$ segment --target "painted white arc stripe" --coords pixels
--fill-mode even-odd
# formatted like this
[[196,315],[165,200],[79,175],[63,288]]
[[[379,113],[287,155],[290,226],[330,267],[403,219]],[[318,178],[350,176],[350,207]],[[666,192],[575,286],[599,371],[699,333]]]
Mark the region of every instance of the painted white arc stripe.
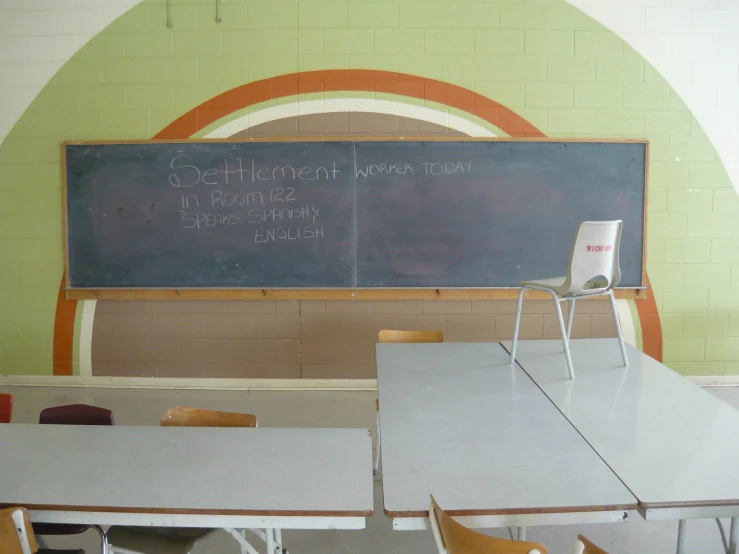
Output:
[[384,114],[406,117],[440,125],[471,136],[480,137],[497,136],[489,130],[473,122],[447,112],[396,101],[355,98],[337,98],[321,100],[300,101],[256,110],[227,122],[207,134],[204,138],[226,138],[257,125],[289,117],[340,112],[356,112]]
[[79,375],[82,377],[92,377],[92,345],[93,329],[97,300],[83,300],[77,310],[82,310],[79,341],[78,346],[79,368]]

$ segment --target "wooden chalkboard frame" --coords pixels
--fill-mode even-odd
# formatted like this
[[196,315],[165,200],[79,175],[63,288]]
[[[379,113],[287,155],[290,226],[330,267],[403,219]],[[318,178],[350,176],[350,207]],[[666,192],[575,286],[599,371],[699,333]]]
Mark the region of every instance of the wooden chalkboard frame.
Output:
[[[406,142],[420,141],[429,142],[503,142],[630,143],[645,144],[645,166],[641,287],[617,287],[614,292],[617,298],[641,300],[648,297],[646,262],[649,162],[649,141],[644,139],[520,137],[434,137],[412,136],[393,137],[383,136],[341,136],[297,137],[277,137],[162,140],[158,139],[134,140],[62,141],[60,150],[61,154],[62,212],[65,292],[68,299],[79,300],[89,299],[102,300],[210,300],[214,299],[267,300],[470,300],[516,299],[519,287],[459,288],[312,288],[308,289],[290,288],[83,288],[71,287],[69,279],[69,257],[67,207],[67,174],[65,150],[67,146],[137,144],[237,143],[324,142],[350,141],[355,142],[395,141]],[[546,293],[532,291],[526,294],[532,298],[550,298]]]

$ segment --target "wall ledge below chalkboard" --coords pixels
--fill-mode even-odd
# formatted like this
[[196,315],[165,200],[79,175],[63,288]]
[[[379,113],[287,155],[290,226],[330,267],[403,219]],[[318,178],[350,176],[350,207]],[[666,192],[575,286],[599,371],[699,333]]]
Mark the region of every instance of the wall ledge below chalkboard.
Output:
[[[377,391],[377,383],[375,379],[253,379],[179,378],[114,377],[55,376],[0,376],[0,387],[19,386],[93,388],[127,388],[177,390],[232,390],[255,391],[334,391],[338,392],[361,391]],[[739,386],[739,374],[730,376],[685,376],[686,379],[701,387]]]
[[[503,300],[516,299],[519,288],[505,288],[431,289],[117,289],[113,288],[99,289],[86,289],[68,288],[66,292],[67,299],[74,300],[92,299],[97,300],[264,300],[457,300]],[[648,288],[620,288],[614,290],[616,298],[642,300],[648,298]],[[531,290],[525,297],[535,299],[548,299],[552,297],[546,293]],[[601,295],[589,298],[602,298]]]
[[256,391],[377,391],[377,383],[376,379],[289,379],[219,378],[171,378],[137,377],[79,376],[1,375],[0,386],[43,386],[85,388],[125,388],[189,390],[233,390]]

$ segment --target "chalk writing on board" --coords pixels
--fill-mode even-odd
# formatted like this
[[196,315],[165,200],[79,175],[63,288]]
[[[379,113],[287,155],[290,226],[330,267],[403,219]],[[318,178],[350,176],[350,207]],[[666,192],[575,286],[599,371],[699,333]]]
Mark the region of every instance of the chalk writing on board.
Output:
[[375,164],[364,166],[365,168],[355,167],[355,176],[356,178],[380,175],[399,175],[412,174],[417,171],[422,174],[430,176],[435,176],[452,174],[457,173],[471,173],[472,169],[472,162],[458,162],[447,161],[443,162],[420,162],[415,164],[406,162],[400,163]]
[[293,240],[303,240],[323,238],[324,234],[323,227],[304,227],[292,228],[279,226],[275,228],[266,228],[260,227],[255,230],[255,243],[262,243]]
[[238,193],[234,194],[230,193],[224,193],[219,190],[215,190],[210,193],[211,205],[214,207],[221,207],[240,206],[256,204],[264,204],[264,198],[262,192],[258,191],[254,191],[247,193]]
[[245,164],[241,158],[230,159],[224,158],[222,167],[201,168],[190,163],[192,161],[190,155],[182,154],[173,158],[170,163],[170,168],[176,171],[168,173],[168,180],[171,185],[178,188],[188,188],[201,184],[212,186],[218,186],[221,181],[226,184],[232,184],[255,183],[265,181],[291,180],[308,181],[335,180],[341,172],[334,161],[329,166],[310,166],[294,167],[290,165],[258,166],[256,161],[252,159]]
[[451,162],[447,161],[442,163],[438,162],[423,162],[419,165],[422,165],[424,169],[425,175],[438,175],[460,173],[470,173],[472,164],[471,162],[463,164],[462,162]]
[[183,227],[186,229],[206,227],[226,226],[235,225],[243,222],[240,217],[236,214],[206,213],[190,213],[179,210],[181,216],[181,220],[185,223]]
[[259,223],[271,221],[279,221],[297,219],[311,219],[313,224],[320,215],[319,209],[314,205],[310,208],[306,205],[299,208],[280,208],[257,210],[250,210],[247,215],[250,223]]

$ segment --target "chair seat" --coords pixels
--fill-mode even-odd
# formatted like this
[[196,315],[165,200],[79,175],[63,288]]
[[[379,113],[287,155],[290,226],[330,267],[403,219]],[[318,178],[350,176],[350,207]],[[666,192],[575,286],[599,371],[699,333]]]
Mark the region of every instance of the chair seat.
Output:
[[524,281],[519,282],[521,286],[532,286],[544,288],[551,290],[560,297],[567,292],[567,288],[565,285],[566,277],[562,277],[558,277],[545,279]]
[[202,539],[215,532],[215,529],[205,528],[180,528],[158,527],[135,527],[113,526],[108,531],[107,535],[109,544],[113,546],[136,551],[154,554],[187,554],[190,550],[190,546],[195,542]]
[[86,532],[90,527],[89,525],[79,524],[65,524],[43,523],[33,523],[33,530],[35,535],[71,535],[80,534]]
[[583,287],[584,291],[580,293],[572,293],[568,294],[568,285],[566,285],[566,277],[556,277],[547,279],[524,281],[519,282],[521,286],[532,286],[547,289],[553,291],[557,296],[562,297],[575,298],[603,294],[608,291],[608,283],[601,279],[592,279],[586,282]]

